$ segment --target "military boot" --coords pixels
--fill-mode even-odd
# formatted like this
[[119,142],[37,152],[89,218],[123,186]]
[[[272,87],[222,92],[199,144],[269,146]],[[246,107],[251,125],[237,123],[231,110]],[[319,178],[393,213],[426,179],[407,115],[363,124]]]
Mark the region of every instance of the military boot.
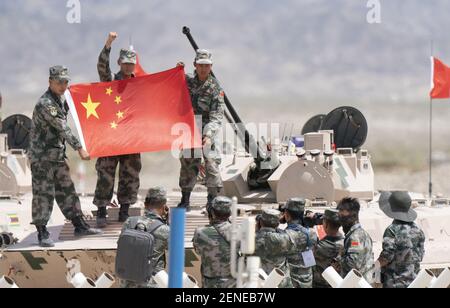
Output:
[[130,205],[128,204],[121,204],[120,207],[119,213],[119,217],[118,221],[123,223],[124,222],[129,218],[129,209]]
[[99,207],[97,212],[96,223],[97,228],[105,228],[107,225],[107,208],[105,207]]
[[182,198],[180,202],[177,207],[180,208],[185,208],[187,213],[191,211],[190,204],[190,198],[191,192],[182,192]]
[[50,234],[47,230],[46,226],[36,226],[38,232],[38,236],[39,246],[44,247],[53,247],[55,246],[53,241],[50,238]]
[[75,228],[74,231],[74,236],[78,237],[83,236],[96,235],[104,233],[101,230],[92,228],[88,225],[82,216],[78,216],[73,219],[72,218],[72,223]]

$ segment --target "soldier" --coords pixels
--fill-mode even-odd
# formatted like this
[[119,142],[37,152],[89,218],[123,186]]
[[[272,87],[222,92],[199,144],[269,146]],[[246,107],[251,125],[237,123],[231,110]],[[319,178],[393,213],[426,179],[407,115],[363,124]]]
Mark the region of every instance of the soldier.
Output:
[[255,255],[261,258],[261,268],[269,275],[276,267],[285,273],[286,277],[280,284],[278,288],[292,288],[293,286],[290,277],[289,268],[286,256],[289,252],[293,252],[295,246],[294,243],[286,233],[276,231],[279,225],[280,213],[278,210],[270,209],[265,209],[262,214],[258,216],[257,223],[257,229],[255,243]]
[[382,280],[384,288],[407,288],[414,280],[420,270],[420,263],[423,259],[424,255],[424,245],[425,237],[424,233],[414,222],[417,217],[417,213],[411,208],[412,201],[410,195],[406,192],[394,191],[396,192],[383,192],[380,197],[379,206],[387,216],[394,219],[391,225],[385,230],[383,238],[383,249],[378,260],[381,266],[382,272]]
[[231,224],[229,220],[231,213],[232,200],[228,198],[219,196],[214,199],[211,205],[208,209],[209,220],[210,224],[207,226],[198,228],[195,232],[193,239],[193,245],[196,252],[201,258],[201,265],[202,283],[204,288],[231,288],[235,287],[236,283],[235,279],[231,276],[230,259],[230,236]]
[[313,288],[330,288],[330,286],[322,276],[323,271],[332,264],[332,260],[338,257],[342,253],[344,241],[344,236],[339,231],[340,227],[338,211],[333,209],[326,209],[323,218],[323,228],[327,236],[320,240],[314,248],[314,255],[316,262],[313,272]]
[[[102,228],[106,227],[107,222],[106,218],[107,212],[107,207],[110,203],[113,196],[116,170],[119,164],[118,201],[120,205],[119,218],[119,222],[124,222],[129,217],[128,213],[129,207],[137,201],[137,196],[140,184],[139,175],[142,166],[140,154],[124,155],[98,158],[96,164],[97,176],[98,176],[94,199],[93,203],[98,207],[97,222],[97,227]],[[135,64],[137,60],[135,51],[122,49],[118,61],[121,70],[116,74],[112,74],[109,63],[110,57],[111,46],[113,42],[117,37],[117,33],[111,32],[103,49],[100,54],[97,67],[101,82],[109,82],[113,80],[122,80],[134,77]]]
[[[152,232],[155,240],[154,243],[154,248],[151,260],[154,271],[153,272],[153,276],[166,268],[166,251],[168,248],[168,244],[170,233],[170,228],[167,223],[169,210],[166,204],[167,202],[167,193],[165,189],[161,187],[156,187],[148,190],[148,191],[145,201],[145,214],[141,217],[130,217],[124,224],[122,230],[136,228],[136,226],[142,224],[148,229],[151,224],[156,220],[157,220],[163,223],[162,225]],[[129,281],[121,280],[121,288],[156,288],[158,287],[153,278],[146,285],[140,285]]]
[[49,88],[41,97],[34,108],[32,120],[32,126],[30,134],[30,142],[29,157],[31,164],[33,197],[32,204],[32,223],[37,227],[39,244],[43,247],[53,247],[54,244],[46,227],[52,212],[54,198],[67,220],[71,220],[75,228],[74,232],[75,236],[82,236],[102,233],[100,230],[91,229],[82,216],[81,205],[70,176],[70,171],[67,162],[65,141],[67,141],[74,150],[78,151],[80,157],[84,160],[90,160],[89,154],[82,147],[79,141],[72,133],[67,123],[68,106],[63,97],[70,80],[67,68],[60,66],[50,67]]
[[303,222],[306,200],[299,198],[291,198],[286,203],[284,210],[284,216],[282,220],[286,221],[288,225],[285,232],[290,236],[296,247],[294,252],[288,254],[287,258],[289,266],[292,283],[295,288],[312,288],[312,268],[315,264],[313,258],[312,248],[315,246],[318,240],[317,235],[314,229],[307,228],[303,226]]
[[358,200],[353,198],[345,198],[340,201],[337,208],[339,212],[339,219],[344,231],[345,235],[343,254],[337,258],[333,264],[337,271],[340,271],[342,277],[344,277],[353,269],[358,270],[370,284],[374,282],[374,267],[373,244],[370,235],[364,230],[359,222],[359,217],[360,205]]
[[[204,147],[202,155],[191,149],[184,150],[181,154],[180,160],[181,164],[179,184],[182,191],[182,197],[179,207],[184,207],[188,212],[190,209],[190,195],[196,183],[203,157],[205,162],[205,179],[208,192],[208,197],[207,206],[211,205],[212,200],[217,196],[223,186],[220,174],[221,155],[217,139],[219,131],[221,127],[224,114],[224,93],[218,82],[211,74],[212,64],[212,57],[210,52],[206,50],[197,50],[196,57],[194,61],[195,71],[193,76],[186,75],[187,84],[191,97],[194,113],[197,117],[201,117],[201,123],[197,126],[202,128],[202,142]],[[181,62],[177,64],[184,66]]]

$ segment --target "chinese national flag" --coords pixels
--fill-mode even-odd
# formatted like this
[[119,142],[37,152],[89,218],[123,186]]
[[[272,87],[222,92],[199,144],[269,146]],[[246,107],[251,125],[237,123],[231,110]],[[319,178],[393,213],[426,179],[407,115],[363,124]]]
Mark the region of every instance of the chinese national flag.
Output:
[[164,72],[136,77],[131,79],[111,82],[73,85],[66,93],[66,98],[71,110],[82,144],[92,157],[100,157],[149,152],[201,147],[201,138],[196,126],[191,102],[185,79],[184,68],[178,67]]
[[430,95],[431,98],[438,99],[443,99],[450,98],[450,68],[443,63],[443,62],[436,58],[432,57],[432,89]]

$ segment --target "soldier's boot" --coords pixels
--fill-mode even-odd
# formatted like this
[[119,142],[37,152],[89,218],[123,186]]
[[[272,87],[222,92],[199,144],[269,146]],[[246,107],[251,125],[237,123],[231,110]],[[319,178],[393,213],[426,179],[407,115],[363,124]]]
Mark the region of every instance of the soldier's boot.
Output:
[[55,246],[53,241],[50,238],[50,234],[47,230],[46,226],[36,226],[38,232],[38,236],[39,246],[42,247],[53,247]]
[[105,207],[99,207],[97,212],[96,223],[97,228],[105,228],[107,225],[107,208]]
[[82,216],[78,216],[74,218],[73,217],[72,222],[73,226],[75,227],[74,232],[74,236],[78,237],[83,236],[96,235],[104,233],[101,230],[92,228],[88,225]]
[[187,213],[191,211],[190,202],[190,198],[191,192],[182,192],[182,198],[180,202],[177,207],[180,208],[185,208]]
[[118,221],[123,223],[124,222],[129,218],[129,209],[130,205],[128,204],[121,204],[120,207],[119,213],[119,217]]

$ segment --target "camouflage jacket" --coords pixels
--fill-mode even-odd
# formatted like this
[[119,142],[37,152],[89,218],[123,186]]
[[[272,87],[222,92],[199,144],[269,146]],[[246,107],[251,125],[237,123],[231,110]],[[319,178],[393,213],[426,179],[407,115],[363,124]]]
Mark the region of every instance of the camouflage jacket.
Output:
[[423,259],[425,250],[424,249],[425,236],[422,230],[414,223],[410,223],[394,220],[392,224],[386,229],[383,238],[383,249],[380,255],[381,258],[388,262],[388,265],[382,269],[382,274],[383,286],[386,288],[407,288],[415,278],[420,269],[420,263]]
[[295,244],[285,232],[277,232],[277,230],[273,228],[262,228],[256,233],[255,244],[255,255],[261,258],[261,267],[268,276],[275,268],[278,268],[284,272],[287,278],[283,280],[279,287],[281,288],[292,287],[290,276],[289,267],[287,261],[286,255],[294,252]]
[[186,75],[187,84],[190,94],[195,116],[201,116],[202,122],[202,136],[213,138],[216,136],[222,125],[224,113],[224,92],[216,79],[210,75],[205,82],[200,81],[195,72],[194,76]]
[[295,247],[293,251],[287,255],[288,264],[289,264],[290,273],[293,285],[297,288],[308,288],[312,287],[312,267],[306,267],[303,258],[302,253],[312,249],[316,244],[318,240],[317,234],[314,229],[306,228],[301,225],[300,222],[289,223],[285,231],[294,243]]
[[230,237],[231,223],[227,222],[223,222],[198,228],[195,232],[193,239],[193,244],[195,251],[201,258],[201,273],[204,278],[215,279],[227,279],[231,278],[230,259]]
[[344,244],[344,236],[340,235],[336,237],[331,236],[327,236],[318,242],[314,248],[314,256],[316,261],[316,265],[313,270],[313,288],[330,288],[330,286],[325,280],[322,276],[323,271],[330,266],[334,258],[338,257],[342,253]]
[[359,222],[351,227],[349,231],[345,234],[343,255],[337,258],[341,267],[341,276],[344,277],[353,269],[358,270],[364,277],[368,283],[373,283],[374,279],[374,267],[373,244],[370,236],[362,227]]
[[53,93],[48,89],[41,97],[35,106],[32,118],[32,126],[30,134],[30,142],[29,157],[31,162],[44,161],[48,161],[63,162],[66,158],[66,148],[65,141],[67,141],[74,150],[78,150],[82,147],[77,137],[73,135],[67,123],[67,117],[69,109],[64,100]]
[[[155,239],[154,244],[154,249],[151,260],[154,269],[153,274],[154,275],[160,271],[165,269],[166,265],[166,257],[165,253],[168,248],[168,245],[170,233],[170,228],[160,216],[151,211],[146,210],[145,215],[139,218],[138,223],[142,223],[148,227],[156,220],[160,221],[164,224],[159,227],[152,233]],[[130,288],[133,287],[145,287],[156,288],[157,286],[152,278],[146,285],[140,285],[126,281],[121,281],[121,286]],[[133,228],[132,224],[131,216],[124,224],[122,230]]]
[[124,78],[122,73],[118,72],[117,74],[113,74],[111,71],[110,66],[110,56],[111,48],[106,48],[106,45],[102,50],[99,56],[98,61],[97,68],[99,76],[101,82],[110,82],[114,80],[123,80]]

